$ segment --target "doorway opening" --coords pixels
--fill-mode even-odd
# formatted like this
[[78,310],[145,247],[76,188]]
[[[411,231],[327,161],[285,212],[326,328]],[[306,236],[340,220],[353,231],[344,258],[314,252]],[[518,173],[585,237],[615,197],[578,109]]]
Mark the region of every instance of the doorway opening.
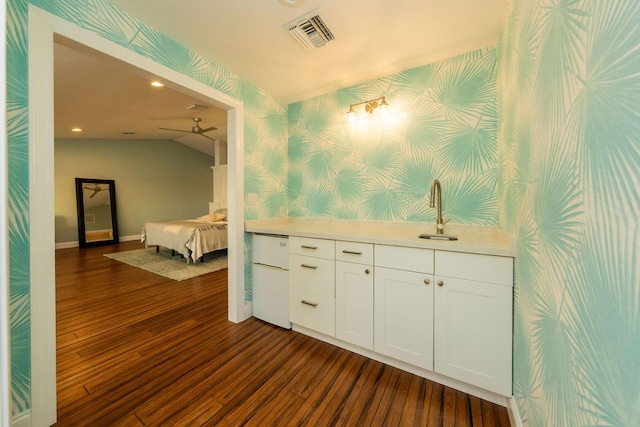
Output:
[[56,422],[56,384],[55,281],[54,171],[53,92],[53,34],[58,34],[118,59],[162,79],[174,89],[227,111],[229,177],[227,186],[229,223],[228,317],[230,321],[240,322],[249,316],[244,303],[244,217],[243,194],[244,112],[242,102],[86,30],[29,4],[29,120],[30,256],[31,340],[31,425],[50,425]]

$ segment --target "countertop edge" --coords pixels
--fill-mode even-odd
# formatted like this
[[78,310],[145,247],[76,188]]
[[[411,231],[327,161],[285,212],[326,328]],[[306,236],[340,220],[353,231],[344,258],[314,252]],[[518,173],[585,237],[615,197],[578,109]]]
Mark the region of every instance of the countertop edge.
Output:
[[428,223],[392,223],[380,221],[368,221],[298,218],[282,218],[276,218],[253,220],[245,220],[244,228],[246,232],[253,233],[282,235],[337,240],[343,240],[356,242],[409,247],[510,257],[515,257],[515,239],[497,227],[491,226],[448,225],[445,233],[458,235],[460,239],[456,241],[437,241],[417,238],[419,234],[431,232],[435,225]]

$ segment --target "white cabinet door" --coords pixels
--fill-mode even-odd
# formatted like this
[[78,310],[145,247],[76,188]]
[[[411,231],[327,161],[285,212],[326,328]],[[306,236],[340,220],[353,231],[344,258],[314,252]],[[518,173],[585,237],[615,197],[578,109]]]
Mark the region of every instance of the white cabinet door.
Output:
[[288,275],[288,271],[275,267],[258,264],[253,264],[253,313],[254,317],[287,329],[291,328],[289,317],[289,298]]
[[433,370],[433,276],[429,274],[412,272],[376,267],[374,271],[375,328],[374,351],[429,370]]
[[373,346],[373,297],[374,293],[373,282],[373,267],[369,265],[356,264],[352,263],[337,261],[335,266],[336,270],[336,337],[347,342],[372,350]]
[[509,397],[512,392],[511,380],[512,364],[512,287],[501,285],[441,276],[436,276],[435,297],[435,333],[434,342],[435,354],[434,367],[436,372]]

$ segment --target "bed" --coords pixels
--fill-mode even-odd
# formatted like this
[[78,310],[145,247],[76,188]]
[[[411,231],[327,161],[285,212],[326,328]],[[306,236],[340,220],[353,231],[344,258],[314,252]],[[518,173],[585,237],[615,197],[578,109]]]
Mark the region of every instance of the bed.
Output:
[[226,214],[215,213],[188,220],[156,221],[148,222],[144,224],[141,235],[141,241],[147,246],[165,247],[177,252],[186,258],[188,264],[191,261],[195,262],[206,254],[217,250],[226,249],[228,245]]

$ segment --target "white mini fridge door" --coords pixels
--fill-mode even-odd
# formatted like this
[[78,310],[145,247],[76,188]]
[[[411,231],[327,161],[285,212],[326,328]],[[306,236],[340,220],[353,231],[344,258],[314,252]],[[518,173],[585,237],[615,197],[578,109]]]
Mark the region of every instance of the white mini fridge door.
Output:
[[259,264],[253,264],[253,315],[257,318],[281,327],[288,329],[292,328],[289,319],[289,303],[288,280],[288,271],[281,268]]
[[288,248],[288,238],[284,236],[265,235],[255,234],[253,237],[253,253],[252,257],[253,263],[267,265],[288,269],[288,257],[289,253]]

